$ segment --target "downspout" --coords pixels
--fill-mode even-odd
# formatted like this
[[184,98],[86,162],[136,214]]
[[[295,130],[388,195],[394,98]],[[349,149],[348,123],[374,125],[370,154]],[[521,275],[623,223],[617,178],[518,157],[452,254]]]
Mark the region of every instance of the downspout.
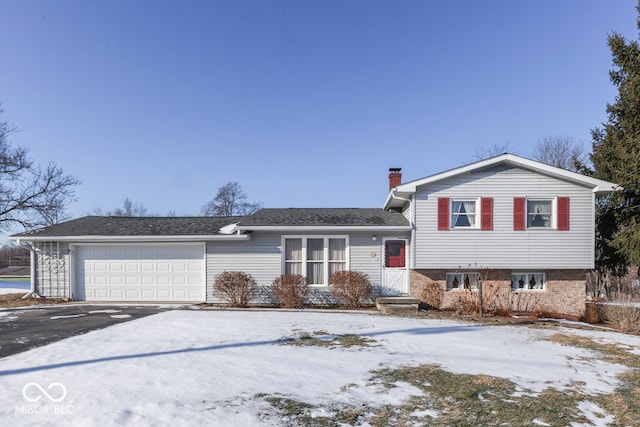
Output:
[[412,194],[412,198],[408,199],[401,197],[395,195],[396,189],[394,188],[391,193],[391,198],[402,201],[409,204],[410,210],[410,226],[411,224],[410,241],[411,247],[409,263],[409,271],[407,271],[406,284],[408,290],[407,294],[410,295],[411,293],[411,278],[410,270],[412,270],[414,266],[415,250],[415,209],[414,205],[415,197],[415,193]]
[[409,203],[410,207],[410,217],[411,233],[410,237],[411,241],[411,254],[409,268],[413,270],[415,263],[415,220],[416,216],[415,201],[415,193],[413,194],[411,199],[400,197],[395,195],[396,189],[394,188],[391,193],[391,197],[394,199]]

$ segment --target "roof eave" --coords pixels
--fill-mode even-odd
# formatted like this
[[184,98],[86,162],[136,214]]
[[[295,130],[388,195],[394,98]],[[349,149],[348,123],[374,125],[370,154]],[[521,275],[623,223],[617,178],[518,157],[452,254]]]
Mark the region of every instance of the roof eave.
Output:
[[251,237],[247,234],[235,234],[231,235],[162,235],[144,236],[140,235],[132,236],[99,236],[93,235],[71,236],[42,236],[12,235],[7,238],[17,242],[25,241],[26,242],[66,242],[89,243],[109,243],[132,242],[189,242],[212,241],[248,241]]
[[386,226],[384,225],[378,226],[317,226],[303,225],[299,226],[281,225],[272,225],[268,226],[239,226],[238,229],[244,231],[379,231],[411,231],[411,225],[401,226]]
[[506,153],[494,157],[476,162],[423,178],[405,183],[394,188],[389,194],[385,203],[385,208],[402,206],[400,203],[393,203],[393,194],[404,194],[409,196],[417,191],[416,187],[437,182],[452,177],[500,164],[506,164],[525,168],[559,178],[562,178],[592,188],[593,192],[600,196],[608,194],[621,188],[616,184],[587,176],[514,155]]

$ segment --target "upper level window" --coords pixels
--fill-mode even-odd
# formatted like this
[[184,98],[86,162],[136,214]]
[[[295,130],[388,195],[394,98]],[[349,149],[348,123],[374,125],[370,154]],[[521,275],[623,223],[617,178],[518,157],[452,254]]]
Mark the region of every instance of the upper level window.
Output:
[[460,198],[453,199],[446,197],[438,197],[437,202],[437,230],[468,229],[493,230],[493,198],[488,197],[472,198]]
[[451,220],[452,228],[477,228],[477,200],[451,200]]
[[328,280],[331,274],[347,269],[347,248],[348,244],[346,236],[333,236],[329,237],[317,236],[284,236],[283,241],[283,274],[298,274],[306,276],[310,285],[328,285]]
[[553,214],[553,205],[552,200],[535,200],[527,199],[527,227],[530,228],[536,227],[551,228],[553,223],[552,212]]
[[477,290],[479,281],[479,273],[472,273],[447,273],[446,277],[447,281],[447,290]]
[[511,283],[513,291],[522,290],[540,290],[544,289],[545,283],[545,273],[513,273],[511,276]]
[[570,230],[570,207],[571,203],[569,197],[537,198],[515,197],[513,200],[513,230],[541,229],[552,229],[565,231]]

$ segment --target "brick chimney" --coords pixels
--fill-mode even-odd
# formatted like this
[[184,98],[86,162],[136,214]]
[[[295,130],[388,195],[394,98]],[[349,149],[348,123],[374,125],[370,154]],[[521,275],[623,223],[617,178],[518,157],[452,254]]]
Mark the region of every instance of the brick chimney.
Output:
[[401,168],[390,168],[389,171],[389,190],[391,190],[397,186],[401,184],[402,175],[401,170]]

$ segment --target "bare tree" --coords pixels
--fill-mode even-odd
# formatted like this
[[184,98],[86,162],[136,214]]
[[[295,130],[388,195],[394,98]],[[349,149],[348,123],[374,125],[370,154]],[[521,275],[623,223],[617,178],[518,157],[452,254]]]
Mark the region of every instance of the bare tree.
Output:
[[[29,229],[54,224],[68,218],[65,214],[65,209],[75,198],[75,188],[80,182],[77,178],[64,173],[62,169],[51,162],[44,168],[34,164],[32,160],[28,158],[28,150],[22,147],[13,147],[9,140],[9,134],[16,129],[5,121],[0,120],[0,229],[6,230],[17,224]],[[0,113],[4,112],[0,104]]]
[[247,215],[254,213],[262,207],[262,202],[247,202],[248,196],[237,182],[230,182],[219,188],[215,198],[206,204],[201,209],[202,216],[224,216]]
[[586,164],[588,157],[583,145],[569,136],[548,136],[534,144],[532,155],[533,159],[546,164],[567,170],[574,171],[578,171]]
[[511,148],[509,142],[502,144],[495,144],[491,146],[482,146],[476,149],[473,154],[473,161],[479,161],[491,157],[510,152]]
[[123,203],[121,207],[116,207],[115,209],[111,210],[105,212],[102,207],[98,206],[91,211],[91,214],[101,216],[112,216],[131,217],[135,217],[154,216],[148,213],[148,209],[141,203],[132,201],[129,197],[123,199]]

